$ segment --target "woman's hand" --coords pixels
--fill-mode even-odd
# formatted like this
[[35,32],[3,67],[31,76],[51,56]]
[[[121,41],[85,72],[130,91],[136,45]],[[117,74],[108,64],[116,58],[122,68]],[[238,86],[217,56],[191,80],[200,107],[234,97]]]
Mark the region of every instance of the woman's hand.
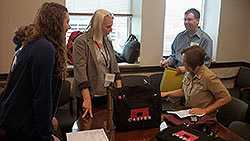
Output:
[[122,88],[122,81],[120,80],[116,80],[116,86],[115,84],[116,88]]
[[60,139],[56,137],[56,136],[52,134],[53,140],[56,141],[60,141]]
[[54,130],[57,131],[57,130],[59,126],[58,120],[54,117],[52,119],[52,125]]
[[83,119],[89,112],[91,118],[93,118],[92,109],[92,103],[90,94],[88,89],[84,89],[83,92],[83,102],[82,106],[84,114],[82,116]]
[[161,97],[164,97],[168,96],[169,92],[161,92]]
[[198,108],[192,108],[189,112],[190,114],[197,115],[203,115],[207,114],[207,110],[206,109]]
[[182,89],[178,89],[176,90],[165,92],[161,92],[161,97],[171,96],[172,97],[179,97],[184,96],[184,93]]

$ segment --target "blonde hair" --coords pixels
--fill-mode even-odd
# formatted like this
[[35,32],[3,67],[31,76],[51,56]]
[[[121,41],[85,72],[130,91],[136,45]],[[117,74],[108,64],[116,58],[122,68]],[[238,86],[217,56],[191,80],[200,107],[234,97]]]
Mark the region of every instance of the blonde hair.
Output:
[[112,14],[108,11],[103,9],[99,9],[97,10],[96,10],[93,16],[90,21],[89,26],[88,24],[87,30],[90,30],[91,31],[93,36],[93,40],[98,42],[102,42],[103,38],[103,23],[104,19],[106,16],[110,16],[113,20],[113,18]]

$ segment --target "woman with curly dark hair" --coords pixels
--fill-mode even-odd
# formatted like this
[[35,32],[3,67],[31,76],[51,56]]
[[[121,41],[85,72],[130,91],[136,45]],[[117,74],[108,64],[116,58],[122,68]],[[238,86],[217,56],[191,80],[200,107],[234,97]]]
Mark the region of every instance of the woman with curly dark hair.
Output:
[[55,112],[56,107],[57,95],[61,86],[62,81],[66,75],[65,43],[65,35],[69,27],[69,17],[67,9],[61,5],[53,2],[51,3],[44,3],[39,10],[33,24],[25,26],[19,28],[13,40],[18,46],[9,74],[6,88],[0,96],[0,136],[1,140],[9,140],[13,141],[17,140],[34,141],[46,141],[57,140],[59,139],[52,135],[52,118]]

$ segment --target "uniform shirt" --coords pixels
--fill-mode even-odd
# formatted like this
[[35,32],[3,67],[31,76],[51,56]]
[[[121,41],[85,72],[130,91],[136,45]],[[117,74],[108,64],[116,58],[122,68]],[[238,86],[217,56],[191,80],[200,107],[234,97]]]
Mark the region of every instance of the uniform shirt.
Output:
[[189,31],[186,30],[178,34],[175,39],[171,47],[172,54],[170,56],[171,63],[170,64],[171,66],[175,66],[176,67],[182,65],[181,60],[181,53],[184,48],[187,48],[193,45],[198,45],[202,47],[205,51],[206,52],[205,61],[205,65],[208,66],[210,65],[212,56],[213,41],[212,40],[209,36],[208,34],[207,34],[199,28],[198,28],[197,32],[192,35],[191,35]]
[[[218,99],[225,97],[229,95],[230,96],[229,92],[228,91],[216,75],[205,66],[203,64],[200,69],[198,73],[195,75],[189,72],[185,73],[185,75],[183,81],[183,85],[182,87],[183,89],[186,102],[185,105],[190,108],[205,108],[207,107]],[[215,111],[214,113],[211,113],[211,115],[215,115]]]

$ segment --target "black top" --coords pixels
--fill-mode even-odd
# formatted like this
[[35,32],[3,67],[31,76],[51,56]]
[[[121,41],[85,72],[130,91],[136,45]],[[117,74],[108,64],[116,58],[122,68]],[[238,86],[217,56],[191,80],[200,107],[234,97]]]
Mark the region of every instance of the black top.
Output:
[[5,91],[0,95],[0,128],[4,129],[7,133],[11,140],[25,140],[48,141],[52,140],[51,133],[52,135],[52,129],[51,120],[54,113],[56,100],[58,91],[60,87],[60,82],[54,74],[55,64],[55,53],[56,51],[53,44],[43,37],[34,41],[32,41],[25,47],[19,49],[16,53],[13,62],[11,70],[9,74],[8,81]]

